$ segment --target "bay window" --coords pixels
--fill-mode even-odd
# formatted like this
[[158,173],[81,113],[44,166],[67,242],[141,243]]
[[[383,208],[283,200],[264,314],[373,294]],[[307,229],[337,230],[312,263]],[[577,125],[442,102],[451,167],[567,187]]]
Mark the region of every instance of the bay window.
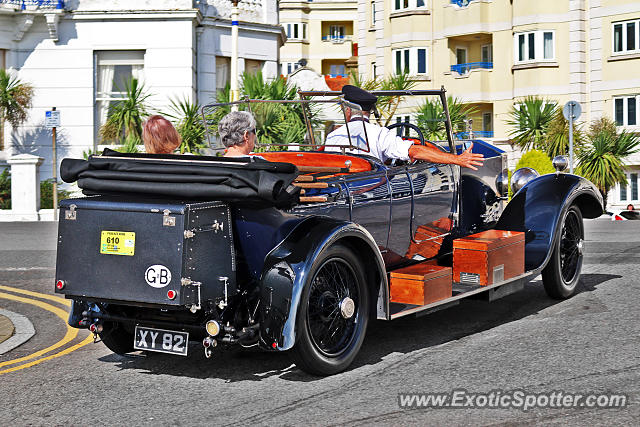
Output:
[[554,31],[543,31],[537,31],[518,33],[514,34],[514,57],[516,63],[539,62],[555,60]]
[[612,24],[613,32],[612,43],[613,41],[613,50],[614,54],[634,53],[640,51],[640,20],[634,20],[614,23]]
[[638,108],[640,101],[640,95],[631,95],[629,96],[623,96],[614,98],[614,117],[617,126],[638,126]]
[[392,50],[393,68],[396,74],[407,73],[411,75],[425,75],[428,73],[427,58],[427,49],[420,47],[413,47],[409,48],[397,49]]

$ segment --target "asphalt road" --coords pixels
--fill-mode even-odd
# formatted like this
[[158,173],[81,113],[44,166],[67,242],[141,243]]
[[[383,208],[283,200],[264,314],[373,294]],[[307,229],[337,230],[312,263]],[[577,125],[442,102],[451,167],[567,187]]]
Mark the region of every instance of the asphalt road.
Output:
[[[465,301],[459,306],[426,316],[372,323],[363,348],[350,371],[328,378],[312,377],[293,367],[286,355],[247,350],[219,351],[207,361],[199,345],[193,345],[187,358],[162,355],[116,356],[101,344],[87,344],[84,330],[63,345],[43,355],[17,363],[11,363],[70,337],[60,316],[33,301],[64,308],[59,301],[20,292],[24,291],[53,295],[56,235],[53,224],[0,224],[0,307],[29,316],[37,332],[30,341],[0,357],[0,425],[83,425],[106,424],[159,425],[336,424],[363,425],[434,424],[438,425],[547,424],[591,425],[595,424],[636,425],[640,415],[640,295],[640,221],[617,222],[586,220],[586,254],[579,294],[563,302],[548,299],[539,279],[526,286],[524,290],[495,302]],[[447,393],[463,388],[472,393],[519,389],[527,393],[610,393],[627,395],[630,403],[623,409],[551,408],[542,409],[432,408],[406,409],[399,407],[399,393]],[[18,370],[1,373],[12,366]]]

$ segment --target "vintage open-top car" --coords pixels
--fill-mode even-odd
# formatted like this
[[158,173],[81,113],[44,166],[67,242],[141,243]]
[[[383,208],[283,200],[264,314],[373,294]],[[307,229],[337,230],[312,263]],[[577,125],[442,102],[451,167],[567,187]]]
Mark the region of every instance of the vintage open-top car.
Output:
[[[86,160],[64,159],[60,176],[67,182],[77,181],[87,197],[61,201],[55,290],[73,300],[69,321],[73,327],[88,328],[116,353],[144,350],[187,355],[189,342],[201,342],[208,357],[217,344],[259,346],[266,350],[287,351],[301,369],[320,376],[344,371],[356,357],[371,319],[391,320],[451,306],[470,296],[484,296],[492,301],[517,290],[541,273],[547,294],[557,299],[572,296],[579,280],[583,256],[583,218],[595,218],[603,212],[602,199],[596,188],[584,178],[560,172],[541,176],[528,169],[515,172],[512,181],[514,196],[508,201],[506,155],[499,149],[482,141],[474,140],[473,151],[484,154],[484,164],[476,171],[449,164],[436,164],[420,161],[383,163],[355,144],[336,152],[324,151],[308,123],[307,148],[259,153],[259,159],[116,153],[109,151]],[[444,143],[428,142],[417,132],[417,143],[434,145],[434,149],[460,153],[469,141],[454,141],[444,90],[378,93],[437,97],[443,105],[447,139]],[[340,107],[350,104],[337,93],[300,92],[303,107],[315,101]],[[247,100],[241,103],[250,107],[258,101]],[[219,104],[205,108],[206,115]]]

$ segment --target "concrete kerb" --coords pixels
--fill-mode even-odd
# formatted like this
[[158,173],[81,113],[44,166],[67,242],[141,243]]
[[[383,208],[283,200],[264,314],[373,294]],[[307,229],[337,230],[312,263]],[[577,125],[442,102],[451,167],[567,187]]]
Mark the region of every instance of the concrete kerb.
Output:
[[19,346],[30,339],[31,337],[35,335],[35,330],[33,325],[29,319],[23,315],[6,310],[0,308],[0,315],[9,319],[13,326],[14,330],[12,336],[0,344],[0,355],[4,354],[13,349]]

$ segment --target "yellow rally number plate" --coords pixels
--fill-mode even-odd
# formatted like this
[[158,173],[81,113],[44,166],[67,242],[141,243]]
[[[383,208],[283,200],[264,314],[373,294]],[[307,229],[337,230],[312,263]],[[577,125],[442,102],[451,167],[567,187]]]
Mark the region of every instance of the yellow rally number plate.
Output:
[[133,256],[135,249],[135,232],[105,231],[101,231],[100,253],[103,254],[120,255]]

